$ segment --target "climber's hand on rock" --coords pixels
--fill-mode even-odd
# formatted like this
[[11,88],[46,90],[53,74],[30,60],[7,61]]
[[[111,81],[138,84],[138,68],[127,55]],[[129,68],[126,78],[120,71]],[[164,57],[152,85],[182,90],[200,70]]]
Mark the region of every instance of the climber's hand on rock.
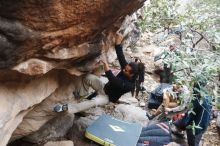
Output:
[[103,60],[101,60],[99,61],[103,64],[104,68],[104,71],[106,71],[110,70],[109,66],[107,62]]
[[122,43],[123,39],[122,35],[118,33],[117,32],[115,39],[115,43],[116,45],[120,45]]

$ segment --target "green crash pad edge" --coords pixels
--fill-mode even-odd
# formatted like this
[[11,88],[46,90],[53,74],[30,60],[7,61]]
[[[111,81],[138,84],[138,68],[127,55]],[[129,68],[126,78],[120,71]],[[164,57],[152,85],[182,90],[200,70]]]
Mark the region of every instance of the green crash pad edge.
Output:
[[99,144],[100,144],[104,146],[117,146],[108,142],[106,142],[103,140],[87,132],[85,134],[85,137],[89,138],[87,139],[93,140],[93,141],[98,143]]

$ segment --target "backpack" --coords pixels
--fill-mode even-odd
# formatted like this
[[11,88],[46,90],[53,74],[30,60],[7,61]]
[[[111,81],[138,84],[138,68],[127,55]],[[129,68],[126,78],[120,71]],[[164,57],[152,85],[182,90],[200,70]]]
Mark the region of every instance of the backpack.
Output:
[[170,124],[167,122],[163,122],[161,123],[149,125],[147,127],[143,127],[142,131],[139,138],[138,143],[136,146],[163,146],[171,142],[172,139],[171,134]]

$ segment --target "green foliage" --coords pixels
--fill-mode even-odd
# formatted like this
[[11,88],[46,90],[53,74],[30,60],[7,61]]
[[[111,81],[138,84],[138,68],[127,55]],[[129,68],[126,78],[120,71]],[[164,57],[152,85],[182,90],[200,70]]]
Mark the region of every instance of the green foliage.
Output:
[[214,2],[213,4],[211,3],[204,2],[204,0],[199,0],[193,5],[188,5],[187,7],[187,11],[182,16],[182,23],[186,29],[188,29],[192,30],[187,32],[189,37],[192,37],[189,39],[193,39],[194,36],[195,38],[195,34],[199,34],[202,38],[202,35],[206,41],[216,49],[220,49],[220,33],[218,32],[220,28],[219,29],[220,19],[219,15],[220,9]]
[[196,128],[198,129],[202,129],[202,128],[194,124],[196,123],[193,121],[192,125],[187,126],[186,128],[188,129],[192,129],[193,136],[194,134],[195,136],[195,132]]
[[139,25],[142,31],[144,31],[147,29],[153,32],[156,30],[160,29],[158,28],[165,29],[169,29],[171,25],[178,24],[178,19],[176,19],[177,15],[177,12],[176,7],[178,7],[177,3],[176,5],[176,0],[168,0],[170,1],[164,0],[152,0],[150,6],[146,7],[145,7],[144,11],[145,15],[141,21],[139,21]]
[[216,106],[219,111],[220,109],[220,104],[217,104]]
[[[220,9],[216,4],[214,0],[212,2],[208,2],[205,0],[199,0],[194,3],[187,6],[185,12],[178,12],[180,6],[176,0],[152,0],[148,6],[144,9],[145,15],[142,20],[140,20],[139,24],[142,30],[143,31],[147,30],[148,31],[155,32],[168,30],[168,32],[173,30],[178,29],[180,37],[181,44],[176,52],[169,52],[169,56],[164,61],[164,63],[172,65],[172,71],[176,78],[176,82],[184,84],[191,88],[193,84],[199,80],[205,80],[211,83],[215,81],[216,77],[220,71],[220,61],[219,57],[220,53],[220,19],[219,15]],[[195,49],[196,45],[202,40],[205,40],[210,46],[213,50],[208,49],[204,50]],[[214,90],[212,95],[217,96],[214,94],[215,90]]]
[[185,37],[183,42],[190,42],[196,45],[196,38],[198,42],[198,34],[203,39],[207,41],[214,50],[220,50],[220,16],[219,18],[220,11],[220,7],[216,4],[219,4],[220,2],[217,3],[213,0],[211,2],[207,2],[207,0],[200,0],[196,1],[192,6],[192,4],[188,5],[185,11],[180,9],[180,4],[178,4],[177,0],[152,0],[149,5],[144,8],[144,14],[145,14],[138,24],[139,24],[140,28],[143,32],[147,30],[148,31],[155,32],[168,30],[168,32],[175,28],[180,29],[185,32]]
[[218,0],[203,0],[203,2],[210,4],[215,4],[216,6],[220,6],[220,1]]
[[[152,0],[149,5],[145,9],[145,15],[141,21],[140,19],[139,25],[142,31],[159,32],[168,30],[168,35],[175,33],[179,38],[181,43],[175,52],[169,52],[169,57],[164,58],[164,63],[172,66],[172,72],[175,77],[175,82],[177,82],[187,86],[192,91],[194,83],[200,81],[204,81],[208,82],[209,90],[201,90],[199,91],[202,96],[204,96],[208,94],[215,98],[217,97],[217,87],[218,77],[220,73],[220,6],[220,0],[200,0],[194,1],[194,3],[187,6],[185,12],[179,12],[180,6],[176,0]],[[203,41],[210,45],[208,49],[202,50],[197,46],[200,41]],[[192,129],[195,134],[195,128],[201,128],[193,124],[188,127]],[[195,113],[192,110],[192,104],[189,104],[189,113]],[[216,105],[220,107],[220,103]],[[202,105],[202,99],[200,103]]]
[[190,87],[196,82],[199,80],[209,81],[210,82],[214,82],[216,78],[217,75],[218,77],[218,72],[220,68],[220,63],[219,56],[220,54],[217,52],[206,51],[194,50],[187,50],[186,51],[184,43],[178,49],[178,53],[175,53],[171,52],[169,57],[168,57],[163,61],[167,64],[172,64],[172,71],[174,75],[178,77],[175,82],[178,82],[182,84],[185,84]]

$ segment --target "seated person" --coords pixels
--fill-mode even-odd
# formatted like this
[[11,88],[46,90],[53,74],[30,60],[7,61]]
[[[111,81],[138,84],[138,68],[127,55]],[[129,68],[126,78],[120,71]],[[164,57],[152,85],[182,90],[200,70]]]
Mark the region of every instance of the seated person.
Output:
[[173,84],[171,88],[168,88],[164,89],[163,93],[163,100],[162,104],[161,104],[153,115],[149,115],[147,112],[147,115],[150,120],[154,118],[156,116],[162,113],[163,109],[164,110],[168,112],[177,112],[181,111],[185,109],[190,100],[189,91],[186,86]]
[[[190,109],[194,112],[187,112],[183,118],[174,122],[172,127],[171,129],[174,134],[179,132],[183,130],[186,130],[187,136],[188,145],[191,146],[198,146],[202,136],[206,130],[210,122],[211,108],[212,110],[211,101],[211,97],[209,96],[208,95],[205,88],[206,83],[202,82],[198,83],[197,82],[194,86],[193,93],[195,98],[192,101],[192,109]],[[203,94],[202,96],[200,92],[202,89]],[[204,94],[205,92],[206,94],[206,95]]]
[[170,45],[169,50],[170,51],[166,50],[165,50],[160,54],[154,57],[154,63],[155,69],[155,73],[159,75],[160,77],[160,82],[163,83],[171,83],[172,81],[173,75],[171,71],[172,69],[172,65],[165,64],[164,62],[163,62],[165,58],[169,57],[169,52],[173,52],[176,53],[176,47],[174,45]]

